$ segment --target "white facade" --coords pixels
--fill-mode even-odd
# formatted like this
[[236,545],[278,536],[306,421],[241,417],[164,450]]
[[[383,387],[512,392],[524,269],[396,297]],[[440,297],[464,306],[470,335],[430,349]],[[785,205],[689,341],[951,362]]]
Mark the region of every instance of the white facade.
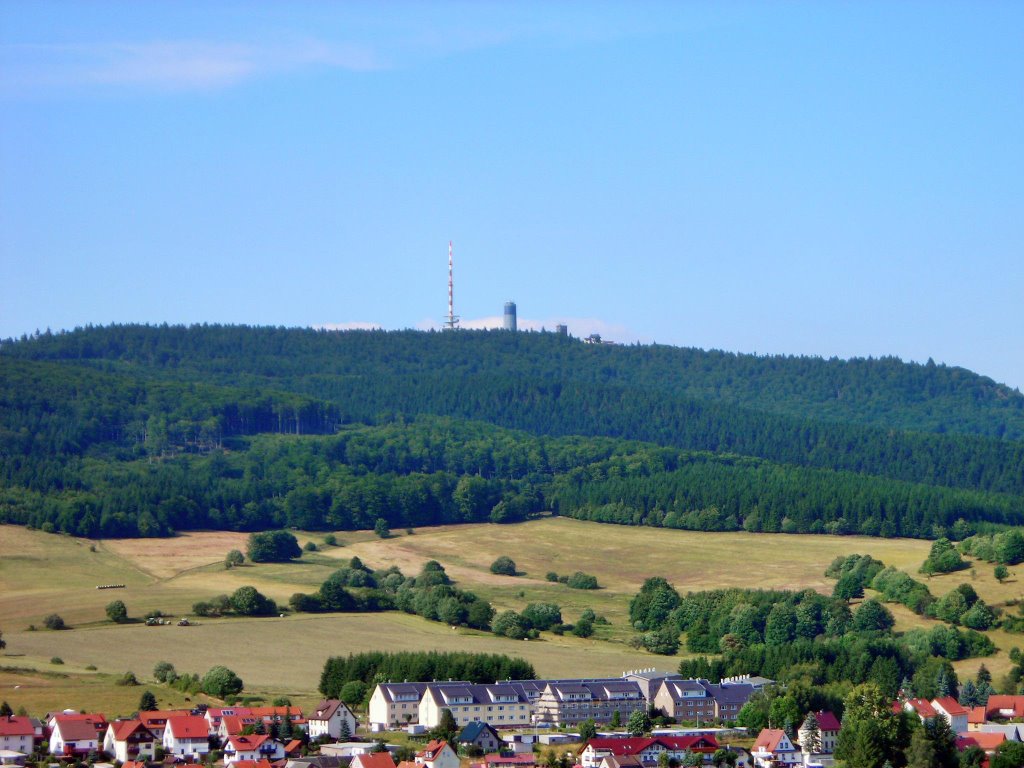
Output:
[[354,736],[357,726],[357,720],[350,710],[343,702],[336,700],[325,700],[310,714],[307,721],[308,725],[308,732],[311,739],[315,739],[325,736],[335,739],[340,738],[342,731],[342,723],[347,723],[349,734]]

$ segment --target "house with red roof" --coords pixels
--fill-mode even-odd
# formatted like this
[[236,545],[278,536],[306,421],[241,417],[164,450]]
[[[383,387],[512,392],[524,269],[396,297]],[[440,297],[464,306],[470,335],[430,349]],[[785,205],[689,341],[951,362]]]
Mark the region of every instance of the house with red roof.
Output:
[[167,710],[165,711],[155,710],[153,711],[144,711],[139,713],[139,719],[145,727],[151,731],[158,742],[162,743],[164,733],[168,719],[175,716],[190,715],[192,710]]
[[33,753],[35,734],[35,725],[29,717],[15,716],[2,716],[0,720],[0,749],[18,752],[27,755]]
[[[823,710],[814,713],[818,724],[820,751],[813,754],[830,754],[834,753],[842,723],[837,718],[831,711]],[[801,745],[805,744],[809,731],[805,729],[806,718],[797,735]]]
[[118,761],[124,763],[130,761],[141,761],[154,759],[157,740],[153,733],[138,719],[116,721],[109,724],[103,740],[103,751]]
[[234,762],[232,768],[272,768],[271,762],[267,760],[241,760]]
[[969,708],[967,717],[968,725],[968,731],[979,730],[987,721],[985,706],[976,706]]
[[223,715],[218,730],[216,733],[222,742],[231,736],[241,734],[243,730],[255,728],[262,723],[262,717],[250,713],[235,715]]
[[233,706],[227,706],[225,707],[210,707],[205,711],[204,716],[207,721],[210,735],[218,735],[223,716],[238,716],[251,714],[251,710],[249,707]]
[[944,717],[949,724],[954,734],[968,731],[968,710],[951,697],[942,697],[931,700],[932,707],[938,715]]
[[924,699],[918,698],[911,698],[903,701],[901,706],[900,702],[894,703],[893,708],[896,713],[903,711],[912,712],[918,715],[922,722],[926,722],[938,716],[938,714],[930,702]]
[[802,764],[802,756],[800,752],[782,729],[763,729],[759,734],[752,748],[751,752],[755,765],[765,768],[779,768],[783,766],[793,766]]
[[102,721],[105,732],[106,726],[105,718],[101,715],[58,715],[51,718],[52,727],[49,743],[49,750],[51,754],[70,757],[87,755],[91,752],[98,752],[102,737],[97,732],[97,725]]
[[430,768],[460,768],[460,760],[454,749],[444,740],[436,740],[429,741],[424,750],[416,754],[415,761],[418,765]]
[[307,726],[307,722],[300,708],[285,706],[272,706],[270,707],[254,707],[250,708],[250,714],[261,718],[265,726],[269,726],[272,724],[279,724],[286,719],[290,719],[293,729],[306,731]]
[[956,745],[958,750],[962,752],[971,746],[979,746],[987,755],[992,756],[998,747],[1007,740],[1006,735],[1003,733],[972,732],[961,734],[956,738]]
[[986,706],[986,716],[988,720],[998,719],[1009,720],[1020,718],[1024,718],[1024,696],[1018,695],[994,695],[989,696]]
[[251,735],[237,735],[231,736],[224,742],[223,749],[225,766],[229,766],[239,761],[279,760],[285,757],[284,745],[279,741],[265,734],[253,734]]
[[354,755],[350,764],[350,768],[397,768],[390,753],[386,751],[379,752],[367,753]]
[[164,749],[167,754],[180,758],[188,758],[195,761],[200,761],[210,752],[208,725],[204,717],[196,715],[179,715],[168,718],[164,731],[162,743]]
[[341,737],[343,723],[347,724],[349,734],[356,734],[357,720],[347,705],[342,701],[335,699],[326,699],[321,701],[309,715],[307,720],[309,737],[314,740],[323,736],[328,736],[336,740]]
[[585,768],[598,768],[606,758],[613,757],[620,761],[628,757],[636,757],[643,766],[657,765],[661,754],[667,752],[669,759],[681,760],[689,753],[711,754],[720,747],[712,735],[693,735],[688,736],[669,737],[597,738],[589,740],[579,753],[580,763]]

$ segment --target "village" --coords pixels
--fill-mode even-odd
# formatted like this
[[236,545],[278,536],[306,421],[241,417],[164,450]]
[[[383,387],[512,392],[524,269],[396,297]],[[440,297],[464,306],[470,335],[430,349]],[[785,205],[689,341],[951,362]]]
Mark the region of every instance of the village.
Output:
[[[199,706],[192,710],[140,711],[130,718],[108,721],[103,714],[66,710],[37,717],[0,715],[0,765],[79,766],[134,768],[195,764],[240,768],[459,768],[662,768],[709,765],[737,768],[831,767],[843,723],[830,711],[807,712],[798,729],[771,727],[752,734],[735,722],[740,710],[755,692],[774,685],[774,681],[756,677],[731,678],[718,683],[649,669],[627,672],[617,678],[506,681],[488,684],[453,681],[379,683],[372,694],[363,723],[340,699],[325,699],[307,713],[297,706]],[[901,697],[892,703],[892,712],[907,712],[926,724],[942,720],[956,736],[956,749],[984,752],[984,764],[1005,741],[1024,741],[1024,696],[992,694],[983,706],[963,707],[952,696],[929,700]],[[653,729],[649,715],[685,725]]]

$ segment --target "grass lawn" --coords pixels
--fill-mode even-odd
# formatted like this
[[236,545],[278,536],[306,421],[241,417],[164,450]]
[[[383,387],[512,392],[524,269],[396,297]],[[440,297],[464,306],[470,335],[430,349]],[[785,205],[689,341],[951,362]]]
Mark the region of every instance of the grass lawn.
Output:
[[[54,672],[49,657],[60,656],[67,664],[57,672],[71,677],[0,672],[1,698],[33,711],[65,705],[48,697],[65,693],[71,707],[102,707],[88,701],[110,702],[108,709],[134,708],[142,688],[114,689],[113,678],[129,669],[147,681],[157,660],[171,661],[179,671],[202,673],[215,664],[227,664],[243,678],[247,690],[313,703],[323,663],[328,656],[366,650],[450,649],[508,653],[529,659],[544,678],[615,674],[638,667],[675,668],[679,659],[656,656],[629,648],[628,603],[646,577],[663,575],[681,592],[733,586],[831,591],[833,584],[822,572],[837,555],[865,553],[915,575],[931,543],[917,540],[746,533],[705,533],[609,525],[552,517],[515,525],[440,526],[381,540],[369,532],[337,532],[341,547],[323,547],[293,563],[248,565],[225,571],[222,560],[229,549],[245,550],[246,534],[196,531],[170,539],[91,541],[0,525],[0,622],[9,655],[0,655],[0,665]],[[122,599],[133,618],[155,608],[172,615],[188,615],[193,604],[249,584],[283,604],[296,591],[312,592],[335,569],[356,555],[373,569],[396,565],[411,576],[428,560],[439,560],[460,588],[474,591],[501,611],[539,601],[558,603],[568,623],[589,607],[612,622],[588,640],[544,634],[541,641],[514,641],[400,614],[290,615],[284,618],[202,620],[195,627],[147,627],[141,624],[114,625],[106,620],[104,608],[111,600]],[[926,581],[938,597],[966,580],[992,605],[1024,596],[1016,576],[999,585],[988,564]],[[579,570],[596,575],[603,589],[586,592],[544,580],[548,571],[567,575]],[[1005,651],[985,662],[997,677],[1010,667],[1005,652],[1018,638],[995,631],[992,639]],[[58,613],[75,628],[65,632],[27,631],[50,613]],[[501,554],[514,558],[521,576],[491,575],[489,565]],[[892,606],[900,629],[930,623],[897,606]],[[300,542],[323,544],[324,533],[297,533]],[[124,583],[126,589],[96,590],[97,584]],[[977,660],[957,664],[962,672],[974,672]],[[160,701],[180,694],[154,687]]]

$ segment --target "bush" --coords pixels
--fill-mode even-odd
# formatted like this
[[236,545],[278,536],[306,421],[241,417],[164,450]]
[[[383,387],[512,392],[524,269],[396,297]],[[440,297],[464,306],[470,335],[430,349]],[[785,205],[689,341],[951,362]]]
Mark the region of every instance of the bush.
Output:
[[50,658],[50,663],[56,665],[63,665],[64,663],[63,659],[59,657],[55,656]]
[[44,618],[44,626],[51,630],[65,630],[67,627],[62,617],[57,614],[50,614]]
[[139,685],[139,681],[133,672],[129,671],[123,674],[116,682],[117,685],[122,686],[135,686]]
[[378,518],[375,523],[374,531],[377,536],[383,539],[389,538],[391,534],[389,526],[387,522],[384,518]]
[[497,616],[494,620],[492,626],[492,630],[494,634],[507,637],[518,640],[523,639],[527,637],[528,626],[521,616],[517,613],[511,610],[507,610]]
[[201,688],[204,693],[222,699],[229,695],[239,694],[243,688],[243,681],[231,670],[223,666],[215,666],[208,671],[201,681]]
[[557,583],[559,581],[559,577],[557,573],[552,571],[546,573],[545,579],[549,582]]
[[303,550],[306,552],[315,552],[319,550],[315,542],[311,541],[307,541],[303,546]]
[[236,590],[230,598],[232,608],[237,615],[252,616],[258,616],[273,615],[278,613],[276,603],[263,595],[251,586],[243,586]]
[[250,534],[247,551],[251,562],[284,562],[301,556],[301,550],[294,535],[286,531],[269,531]]
[[155,666],[153,672],[154,678],[159,682],[168,684],[174,681],[177,677],[174,665],[166,661],[160,661]]
[[599,585],[596,577],[579,571],[577,571],[565,581],[568,587],[576,589],[593,590],[599,589]]
[[356,707],[361,705],[366,697],[368,690],[368,686],[364,683],[360,681],[350,681],[343,686],[340,693],[340,697],[343,702],[350,707]]
[[237,548],[229,551],[225,557],[225,568],[231,568],[242,565],[244,562],[244,556]]
[[324,538],[324,544],[328,546],[337,546],[338,544],[336,536],[333,534],[327,534]]
[[108,619],[116,623],[123,623],[128,620],[127,611],[124,601],[116,600],[106,605],[106,614]]
[[517,568],[515,563],[509,556],[499,556],[490,566],[490,571],[495,574],[502,575],[513,576],[517,576]]

